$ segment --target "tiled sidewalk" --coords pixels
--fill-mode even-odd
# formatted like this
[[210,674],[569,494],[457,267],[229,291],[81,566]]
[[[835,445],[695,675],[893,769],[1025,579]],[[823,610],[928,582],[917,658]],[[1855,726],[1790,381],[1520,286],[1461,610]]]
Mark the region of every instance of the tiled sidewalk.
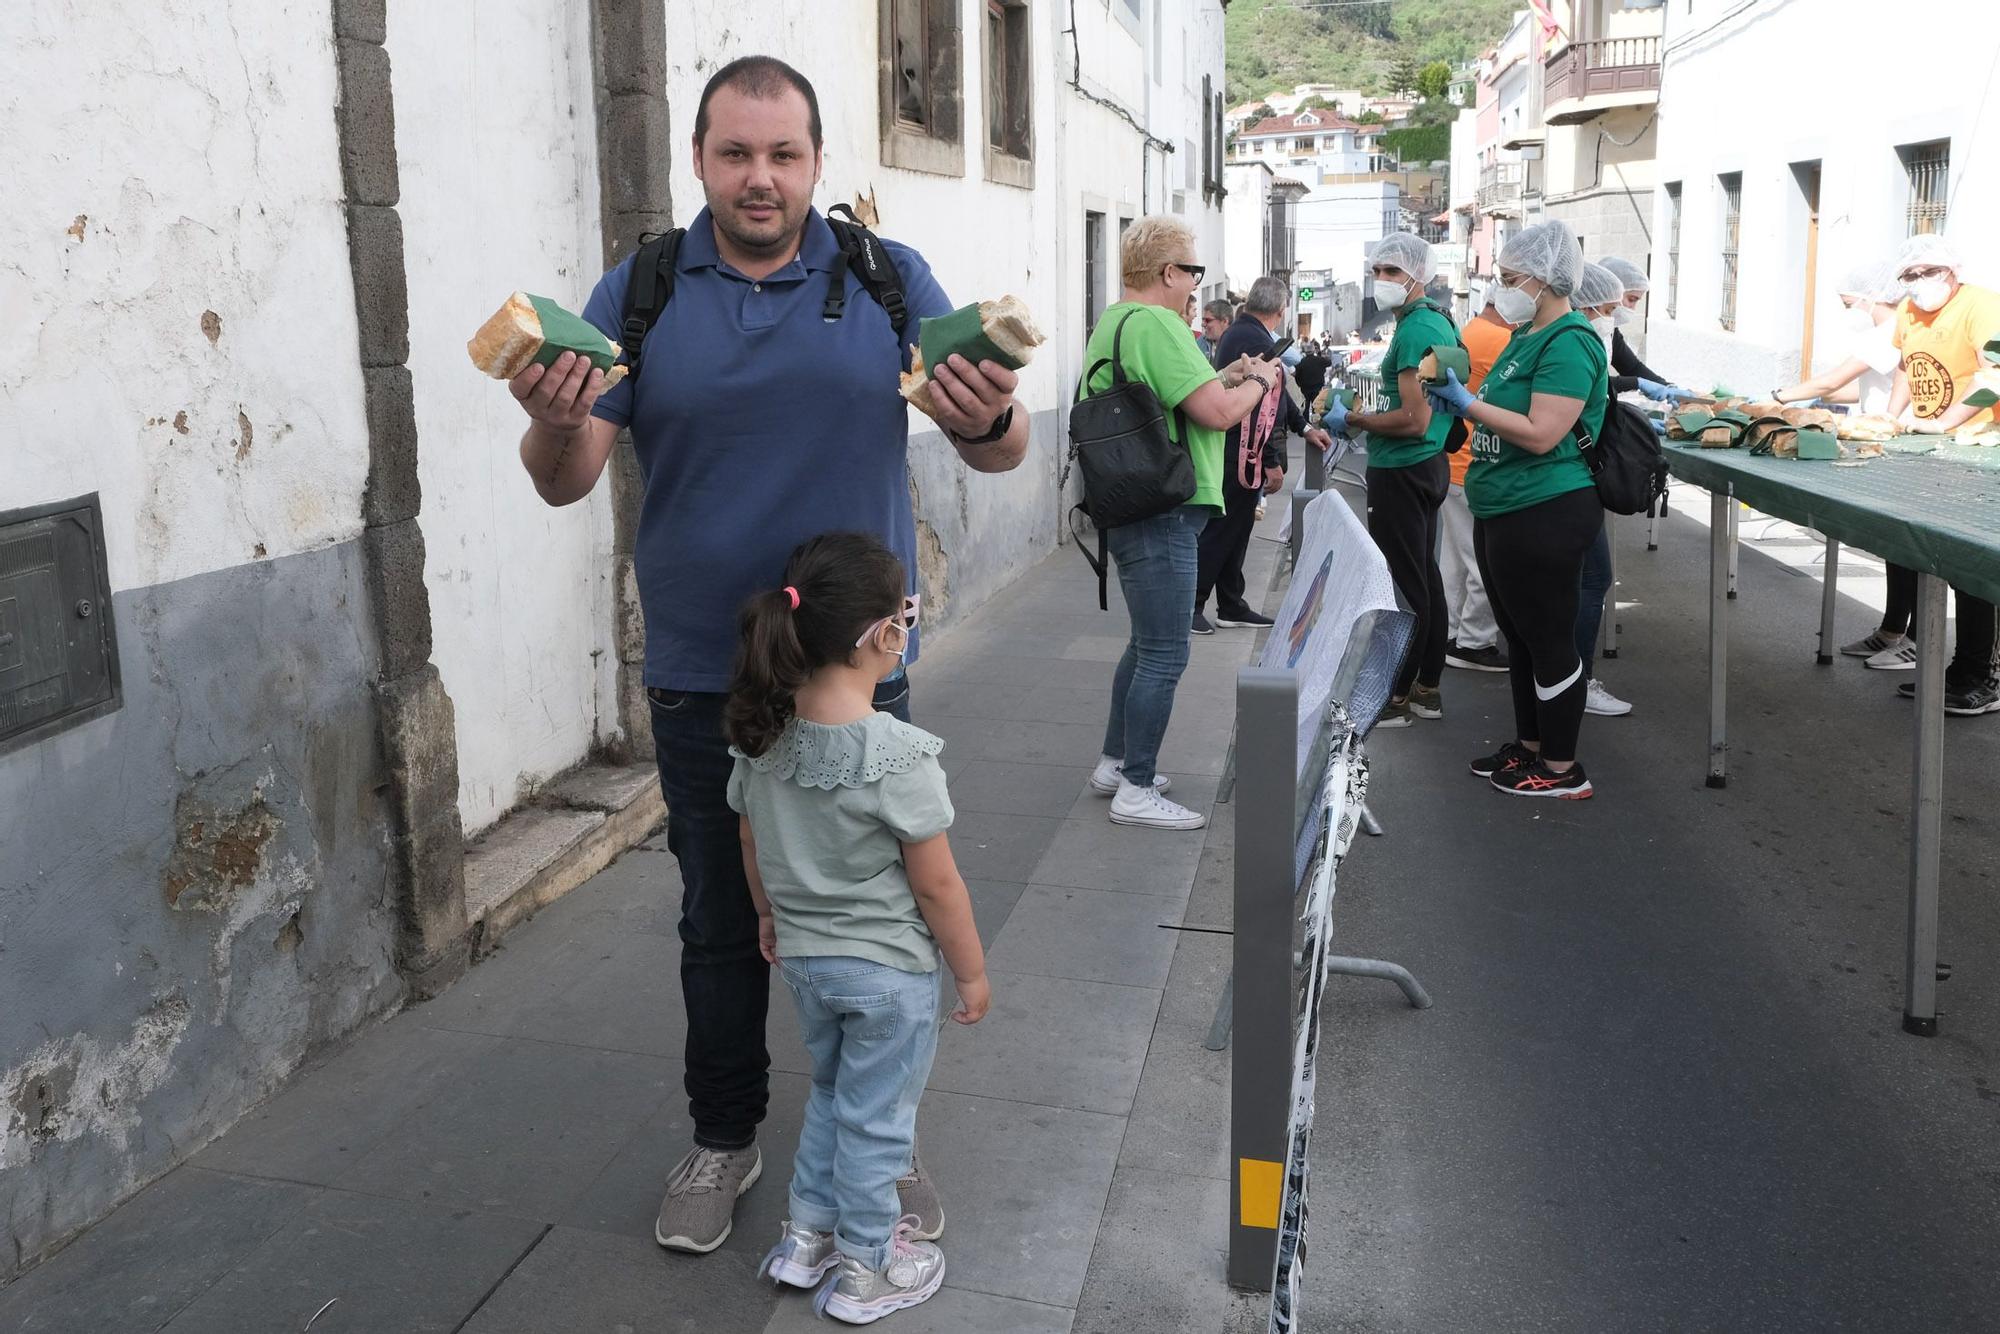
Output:
[[[719,1253],[700,1259],[665,1253],[650,1236],[664,1177],[690,1141],[682,1081],[676,867],[661,838],[633,851],[522,929],[443,997],[367,1031],[83,1238],[0,1293],[0,1330],[206,1334],[304,1329],[324,1334],[427,1330],[514,1334],[584,1331],[780,1331],[819,1327],[803,1294],[776,1294],[752,1272],[777,1233],[808,1068],[783,991],[772,1002],[773,1104],[763,1140],[766,1178],[742,1201],[735,1232]],[[1228,937],[1170,928],[1227,924],[1228,807],[1206,832],[1166,833],[1115,827],[1083,780],[1096,757],[1125,615],[1096,610],[1094,580],[1074,550],[1063,549],[939,641],[914,673],[917,721],[943,735],[959,820],[951,833],[988,949],[996,1007],[977,1028],[946,1025],[920,1124],[924,1152],[948,1207],[946,1292],[890,1326],[905,1333],[1220,1329],[1231,1302],[1224,1287],[1227,1057],[1200,1048],[1228,963]],[[1182,803],[1212,809],[1232,736],[1231,684],[1254,639],[1240,630],[1196,641],[1162,762]],[[1252,550],[1251,587],[1266,588],[1278,548],[1260,540]]]

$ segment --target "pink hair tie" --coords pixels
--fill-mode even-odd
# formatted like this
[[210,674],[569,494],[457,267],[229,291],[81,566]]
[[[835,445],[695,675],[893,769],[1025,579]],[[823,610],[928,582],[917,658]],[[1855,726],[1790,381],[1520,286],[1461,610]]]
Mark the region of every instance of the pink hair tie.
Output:
[[782,591],[788,596],[791,610],[796,611],[800,605],[800,596],[797,589],[792,586],[786,586]]

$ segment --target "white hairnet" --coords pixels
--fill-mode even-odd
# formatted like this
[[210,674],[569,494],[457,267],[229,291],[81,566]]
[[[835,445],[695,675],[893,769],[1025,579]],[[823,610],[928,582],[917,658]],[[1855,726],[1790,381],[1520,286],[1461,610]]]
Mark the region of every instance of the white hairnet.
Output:
[[1497,258],[1496,264],[1512,272],[1541,279],[1558,295],[1568,297],[1574,290],[1583,261],[1579,245],[1569,227],[1560,221],[1548,221],[1527,227],[1507,241]]
[[1396,232],[1383,237],[1369,257],[1371,265],[1393,265],[1408,274],[1420,284],[1427,284],[1435,274],[1431,245],[1409,232]]
[[1592,309],[1621,302],[1625,288],[1616,275],[1606,266],[1586,261],[1582,266],[1570,299],[1575,309]]
[[1896,269],[1898,273],[1915,266],[1937,266],[1949,268],[1957,277],[1962,271],[1962,260],[1956,247],[1939,234],[1919,234],[1908,239],[1897,258]]
[[1642,269],[1631,261],[1615,256],[1606,258],[1602,263],[1621,283],[1627,296],[1636,292],[1643,293],[1650,289],[1650,280]]
[[1900,278],[1901,265],[1887,261],[1875,261],[1854,266],[1844,277],[1836,290],[1839,295],[1859,297],[1879,304],[1896,304],[1906,294]]

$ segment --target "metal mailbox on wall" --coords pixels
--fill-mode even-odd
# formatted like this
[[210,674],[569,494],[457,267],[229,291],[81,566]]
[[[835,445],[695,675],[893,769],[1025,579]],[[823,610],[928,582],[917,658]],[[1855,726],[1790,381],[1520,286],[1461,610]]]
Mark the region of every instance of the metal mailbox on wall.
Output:
[[0,513],[0,754],[118,709],[122,698],[99,501],[96,493],[72,500]]

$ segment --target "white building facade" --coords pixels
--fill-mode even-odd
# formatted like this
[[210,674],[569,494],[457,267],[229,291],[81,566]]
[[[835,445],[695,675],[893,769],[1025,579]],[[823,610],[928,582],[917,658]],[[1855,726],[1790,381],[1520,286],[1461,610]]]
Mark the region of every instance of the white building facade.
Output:
[[[1666,11],[1652,242],[1649,363],[1690,387],[1757,391],[1842,359],[1836,283],[1855,264],[1891,258],[1909,234],[1942,230],[1968,255],[1968,281],[2000,283],[2000,255],[1990,225],[2000,198],[2000,87],[1993,86],[1994,52],[2000,45],[2000,12],[1978,0],[1942,0],[1908,11],[1910,27],[1898,40],[1898,20],[1866,0],[1767,1],[1753,6],[1714,0],[1676,0]],[[1767,73],[1776,66],[1842,70],[1840,92],[1803,103]],[[1872,34],[1865,57],[1857,56],[1857,34]]]

